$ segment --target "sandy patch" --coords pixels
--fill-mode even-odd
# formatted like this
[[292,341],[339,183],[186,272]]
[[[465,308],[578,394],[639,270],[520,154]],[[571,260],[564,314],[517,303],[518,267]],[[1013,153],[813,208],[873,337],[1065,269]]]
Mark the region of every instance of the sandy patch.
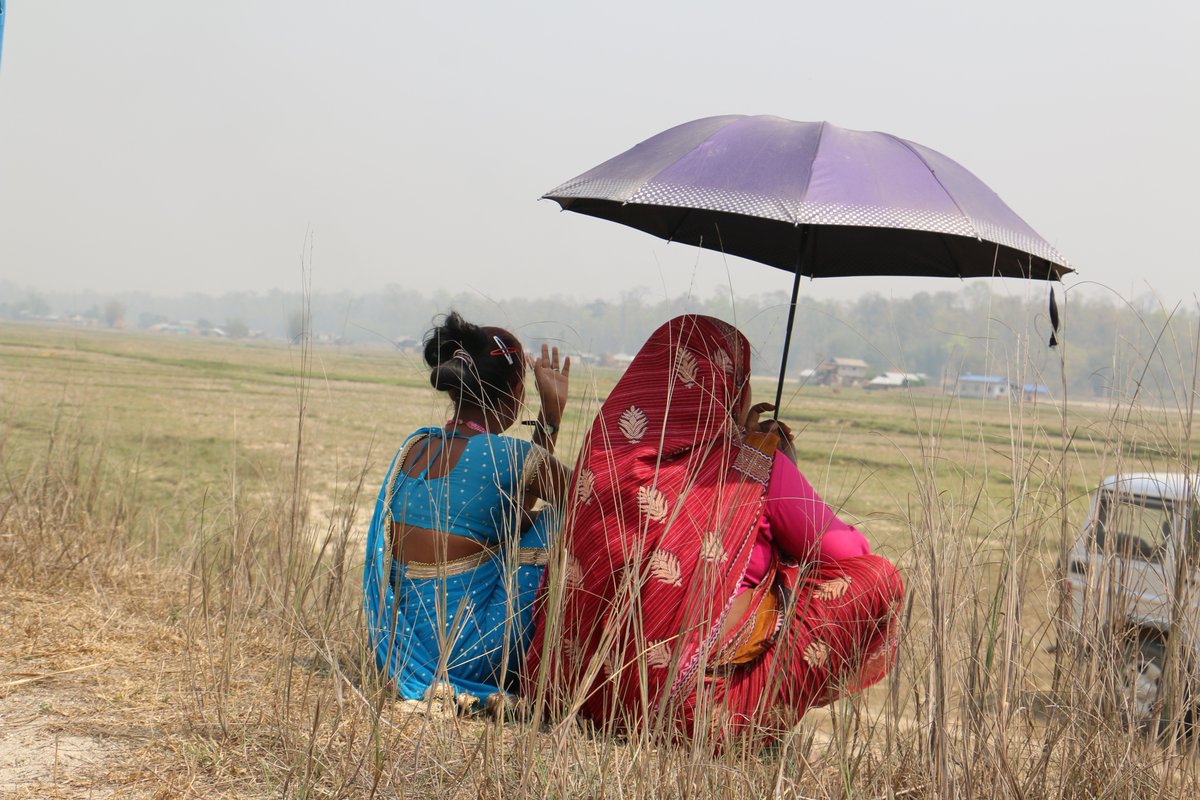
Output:
[[90,796],[104,789],[110,760],[122,749],[117,742],[99,737],[72,733],[71,717],[78,709],[74,693],[60,686],[35,688],[0,698],[0,791],[0,797],[45,796]]
[[176,610],[181,599],[169,577],[130,572],[105,588],[75,582],[52,587],[38,581],[21,582],[20,588],[0,579],[0,798],[187,797],[204,796],[203,781],[196,781],[187,758],[179,758],[191,737],[180,695],[188,684],[182,670],[183,635]]

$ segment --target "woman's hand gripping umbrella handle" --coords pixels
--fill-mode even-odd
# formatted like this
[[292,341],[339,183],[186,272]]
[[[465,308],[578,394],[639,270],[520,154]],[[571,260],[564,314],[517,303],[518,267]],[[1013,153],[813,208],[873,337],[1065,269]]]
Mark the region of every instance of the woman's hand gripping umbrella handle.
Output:
[[748,409],[745,418],[739,421],[743,428],[750,433],[775,434],[779,440],[778,449],[795,464],[797,458],[794,443],[794,435],[789,426],[776,418],[765,420],[760,420],[760,416],[764,413],[774,411],[777,406],[768,402],[756,403]]

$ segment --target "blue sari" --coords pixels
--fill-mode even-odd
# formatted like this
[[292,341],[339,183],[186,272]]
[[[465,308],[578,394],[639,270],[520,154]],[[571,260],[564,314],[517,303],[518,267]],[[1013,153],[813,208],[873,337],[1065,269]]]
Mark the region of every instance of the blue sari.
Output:
[[[526,533],[521,533],[523,489],[547,452],[527,441],[489,434],[468,437],[438,428],[424,428],[412,433],[394,459],[378,497],[368,535],[364,581],[364,607],[377,667],[393,681],[400,696],[420,700],[437,683],[450,683],[456,695],[464,692],[478,698],[513,687],[532,634],[533,603],[546,561],[552,509],[546,507]],[[392,559],[391,533],[394,522],[442,531],[480,541],[485,549],[477,555],[434,563],[399,563]],[[467,444],[453,468],[445,475],[431,479],[423,472],[407,476],[402,468],[411,447],[444,447],[451,438],[465,439]]]

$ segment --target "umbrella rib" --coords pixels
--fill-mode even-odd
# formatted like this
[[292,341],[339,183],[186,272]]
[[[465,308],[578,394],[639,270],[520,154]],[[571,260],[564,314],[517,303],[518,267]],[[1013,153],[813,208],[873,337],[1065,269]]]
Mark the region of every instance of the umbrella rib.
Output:
[[[799,196],[799,203],[801,207],[807,202],[807,196],[816,162],[819,155],[821,145],[828,121],[822,120],[819,125],[816,145],[814,146],[812,158],[810,162],[808,173],[803,189]],[[803,223],[798,217],[794,217],[793,222],[796,227]],[[798,207],[797,212],[801,210]]]
[[949,245],[947,237],[952,234],[940,233],[936,234],[938,240],[946,254],[957,269],[958,273],[958,277],[961,281],[965,276],[961,264],[959,260]]
[[684,213],[679,218],[678,222],[674,225],[669,234],[666,238],[668,242],[674,242],[677,233],[691,213],[693,208],[688,207],[684,207]]
[[962,217],[966,220],[975,238],[982,239],[975,226],[973,218],[966,213],[952,193],[947,190],[934,169],[930,165],[912,146],[909,142],[891,134],[880,132],[885,136],[897,142],[915,156],[930,173],[948,198],[952,201]]

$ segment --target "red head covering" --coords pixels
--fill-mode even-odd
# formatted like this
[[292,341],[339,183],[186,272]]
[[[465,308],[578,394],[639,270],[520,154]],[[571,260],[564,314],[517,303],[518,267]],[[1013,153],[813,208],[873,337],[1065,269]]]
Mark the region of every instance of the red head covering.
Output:
[[626,720],[670,713],[668,706],[688,690],[711,650],[749,560],[770,469],[770,457],[746,445],[732,418],[746,385],[750,353],[747,341],[735,328],[715,318],[687,315],[673,319],[653,333],[602,406],[579,455],[564,523],[562,558],[546,575],[547,598],[527,660],[527,693],[541,680],[550,700],[600,719]]

